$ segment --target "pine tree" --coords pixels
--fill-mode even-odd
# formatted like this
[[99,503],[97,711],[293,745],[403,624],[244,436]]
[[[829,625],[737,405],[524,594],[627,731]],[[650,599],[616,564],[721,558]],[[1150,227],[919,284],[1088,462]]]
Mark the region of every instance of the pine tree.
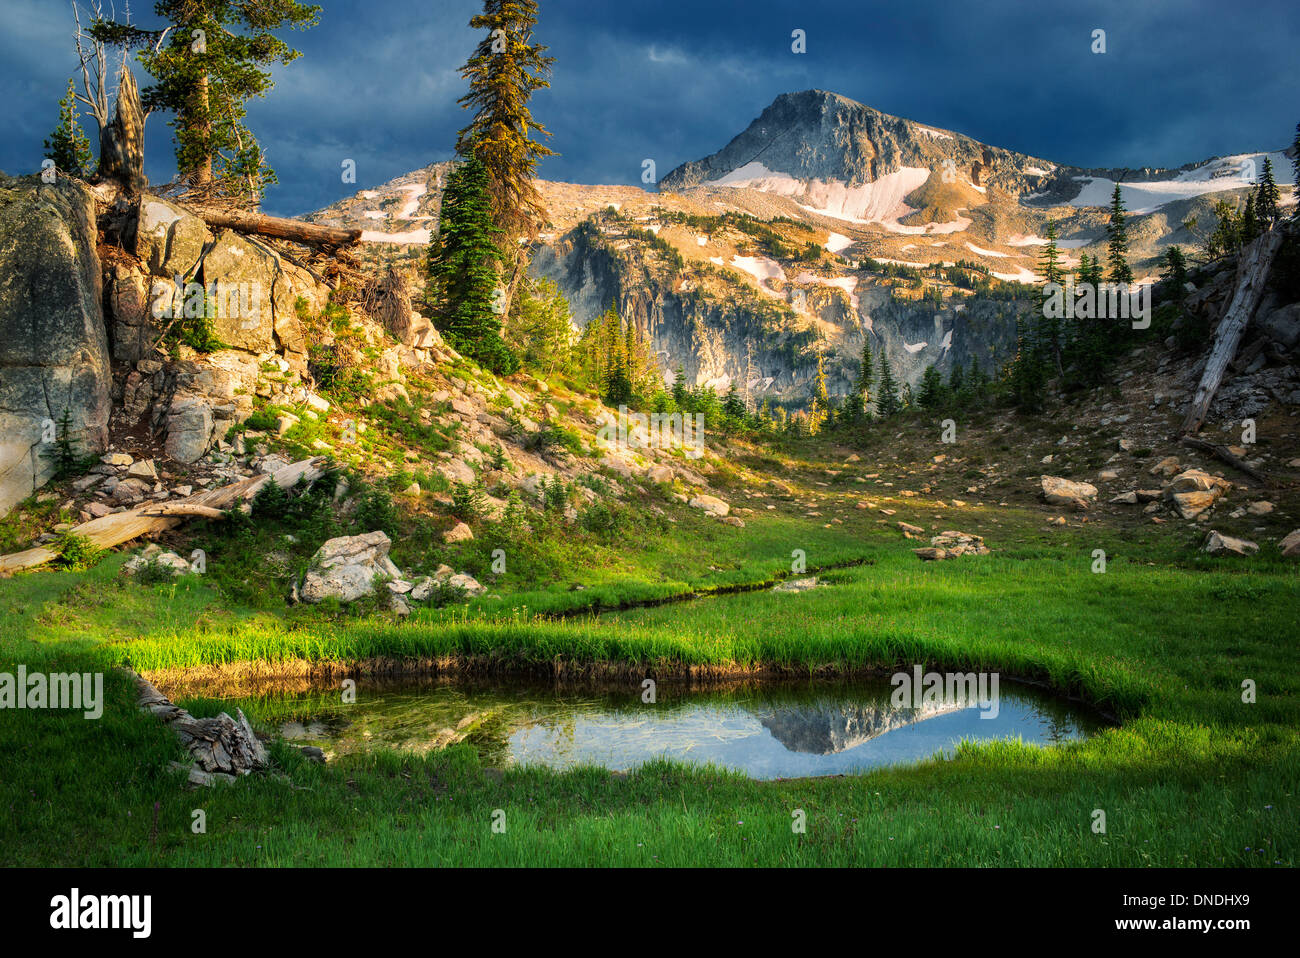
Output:
[[443,195],[439,230],[430,242],[427,270],[429,307],[435,324],[455,349],[496,373],[507,374],[519,367],[517,359],[501,339],[496,267],[503,257],[495,239],[501,232],[493,223],[487,188],[487,173],[477,159],[472,157],[452,171]]
[[[1243,243],[1248,243],[1261,234],[1261,223],[1256,214],[1256,194],[1249,194],[1247,198],[1241,221],[1241,238]],[[1261,190],[1263,185],[1261,181]]]
[[476,110],[470,124],[458,134],[457,151],[475,155],[487,169],[495,219],[504,231],[507,247],[514,248],[519,237],[533,237],[545,216],[545,208],[534,182],[538,159],[555,154],[531,134],[549,137],[549,132],[533,119],[527,104],[535,91],[549,87],[548,79],[554,58],[544,55],[547,48],[532,41],[538,15],[537,0],[484,0],[483,13],[470,19],[471,29],[488,31],[460,72],[469,83],[469,91],[457,101],[465,108]]
[[940,373],[933,365],[929,365],[923,372],[917,402],[922,406],[929,408],[938,406],[944,397],[944,384]]
[[1128,238],[1124,205],[1120,185],[1116,182],[1111,203],[1111,216],[1107,227],[1108,245],[1108,259],[1111,281],[1115,283],[1131,284],[1133,277],[1132,271],[1126,259],[1128,251]]
[[1185,297],[1186,293],[1185,285],[1187,281],[1186,261],[1180,247],[1176,245],[1172,245],[1167,248],[1165,259],[1166,267],[1164,279],[1172,291],[1174,300],[1180,301]]
[[881,417],[887,417],[895,415],[901,411],[902,405],[890,363],[882,350],[878,358],[878,364],[881,370],[876,399],[876,410]]
[[1278,207],[1280,196],[1278,187],[1275,181],[1270,157],[1266,155],[1263,164],[1263,172],[1254,197],[1254,213],[1258,218],[1261,230],[1268,228],[1278,219],[1279,213]]
[[1046,226],[1046,230],[1048,242],[1040,260],[1040,268],[1044,275],[1044,285],[1040,302],[1042,317],[1040,321],[1044,346],[1059,377],[1063,372],[1062,355],[1064,338],[1059,317],[1049,315],[1050,311],[1047,307],[1048,300],[1052,294],[1047,290],[1048,285],[1060,286],[1065,278],[1060,263],[1056,224],[1049,220]]
[[93,158],[89,139],[82,130],[79,123],[79,113],[77,109],[74,81],[69,78],[67,95],[59,101],[59,119],[57,127],[44,142],[47,157],[53,161],[57,170],[61,173],[83,179],[88,174]]
[[262,67],[290,63],[300,55],[272,31],[309,28],[317,24],[321,7],[288,0],[157,0],[154,12],[164,25],[146,30],[130,24],[98,19],[91,30],[92,37],[108,44],[141,49],[139,58],[156,83],[140,92],[145,110],[172,111],[175,115],[177,169],[192,184],[205,190],[216,184],[226,194],[256,203],[267,186],[276,182],[275,172],[265,165],[261,147],[243,122],[249,98],[264,96],[273,86],[272,72]]
[[855,400],[852,409],[855,414],[869,414],[871,409],[874,379],[874,364],[869,337],[864,337],[862,351],[859,366],[859,373],[854,385]]
[[674,370],[674,379],[671,390],[672,397],[677,410],[681,412],[687,412],[688,389],[683,365],[679,361]]

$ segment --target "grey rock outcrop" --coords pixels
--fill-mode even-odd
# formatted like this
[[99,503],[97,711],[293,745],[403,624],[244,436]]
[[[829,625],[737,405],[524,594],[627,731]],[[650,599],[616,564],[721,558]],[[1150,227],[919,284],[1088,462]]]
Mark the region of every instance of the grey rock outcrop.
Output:
[[300,593],[301,598],[306,602],[317,603],[330,596],[346,603],[373,593],[375,577],[400,578],[400,572],[387,555],[392,543],[384,532],[377,530],[363,535],[337,537],[324,543],[313,557],[312,567],[306,574]]
[[38,177],[14,178],[0,176],[0,370],[0,515],[44,483],[53,474],[51,426],[69,414],[68,438],[79,453],[99,452],[105,447],[111,404],[110,356],[101,302],[101,277],[93,197],[83,186],[61,177],[55,184],[42,184]]

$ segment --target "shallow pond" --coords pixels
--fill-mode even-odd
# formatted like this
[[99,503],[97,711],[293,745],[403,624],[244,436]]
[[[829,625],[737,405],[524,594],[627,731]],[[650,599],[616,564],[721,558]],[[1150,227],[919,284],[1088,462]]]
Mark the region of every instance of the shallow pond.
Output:
[[995,700],[955,697],[904,708],[895,704],[895,690],[885,680],[748,682],[702,688],[660,682],[650,703],[639,685],[582,689],[510,683],[470,684],[425,680],[400,683],[359,680],[355,704],[335,705],[339,692],[247,701],[253,713],[297,745],[316,745],[336,754],[379,746],[425,752],[466,736],[490,767],[539,764],[561,769],[585,763],[625,772],[650,759],[662,757],[738,770],[755,779],[832,775],[952,753],[960,741],[1016,740],[1047,746],[1082,738],[1105,724],[1087,711],[1022,685],[1003,682]]

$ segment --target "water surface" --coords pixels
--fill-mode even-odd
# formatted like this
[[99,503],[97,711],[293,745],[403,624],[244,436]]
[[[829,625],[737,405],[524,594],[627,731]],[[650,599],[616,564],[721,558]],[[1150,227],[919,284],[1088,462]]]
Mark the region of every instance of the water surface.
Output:
[[358,682],[356,705],[332,705],[322,693],[251,703],[254,713],[294,716],[274,722],[288,740],[338,754],[381,746],[425,753],[467,733],[487,765],[500,768],[537,764],[559,769],[590,764],[624,772],[655,758],[722,766],[758,779],[832,775],[951,754],[961,741],[1017,740],[1048,747],[1089,736],[1104,724],[1087,711],[1024,686],[1001,682],[996,713],[971,701],[935,702],[919,708],[893,706],[889,682],[882,680],[749,683],[702,688],[660,682],[653,703],[644,702],[640,685],[584,689],[516,683],[468,684],[443,681]]

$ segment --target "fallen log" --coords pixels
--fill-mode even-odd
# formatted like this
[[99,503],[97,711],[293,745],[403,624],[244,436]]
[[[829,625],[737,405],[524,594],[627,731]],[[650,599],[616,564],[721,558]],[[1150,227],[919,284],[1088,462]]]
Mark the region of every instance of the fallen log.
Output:
[[[107,549],[143,535],[165,531],[179,525],[187,515],[219,516],[225,510],[238,503],[249,500],[272,478],[283,488],[289,488],[304,478],[310,481],[322,474],[323,456],[287,465],[271,474],[251,477],[168,504],[147,503],[125,512],[107,515],[75,526],[71,531],[102,549]],[[27,550],[0,557],[0,575],[7,574],[36,567],[54,560],[59,554],[58,550],[44,545]],[[165,509],[175,510],[185,506],[189,511],[161,512]]]
[[1227,367],[1234,357],[1247,325],[1262,297],[1270,266],[1283,240],[1281,230],[1271,229],[1247,246],[1241,253],[1236,275],[1235,292],[1219,324],[1202,377],[1181,426],[1180,435],[1196,434],[1204,420]]
[[145,509],[141,511],[141,515],[152,517],[167,516],[194,516],[213,519],[223,519],[228,514],[221,509],[209,506],[196,504],[185,501],[179,501],[172,503],[164,503],[151,509]]
[[1270,481],[1267,476],[1249,465],[1230,452],[1225,446],[1211,443],[1194,437],[1184,436],[1181,440],[1182,444],[1206,453],[1215,457],[1262,484],[1266,484]]
[[196,719],[188,711],[175,705],[145,679],[128,669],[136,684],[138,706],[170,726],[194,760],[196,767],[190,771],[189,779],[192,784],[209,785],[218,780],[227,780],[267,768],[270,764],[267,753],[242,711],[237,708],[235,719],[223,712],[215,717]]
[[341,247],[359,243],[362,234],[361,230],[324,226],[293,219],[277,217],[237,210],[218,210],[206,208],[195,208],[194,212],[210,226],[277,238],[308,245]]

